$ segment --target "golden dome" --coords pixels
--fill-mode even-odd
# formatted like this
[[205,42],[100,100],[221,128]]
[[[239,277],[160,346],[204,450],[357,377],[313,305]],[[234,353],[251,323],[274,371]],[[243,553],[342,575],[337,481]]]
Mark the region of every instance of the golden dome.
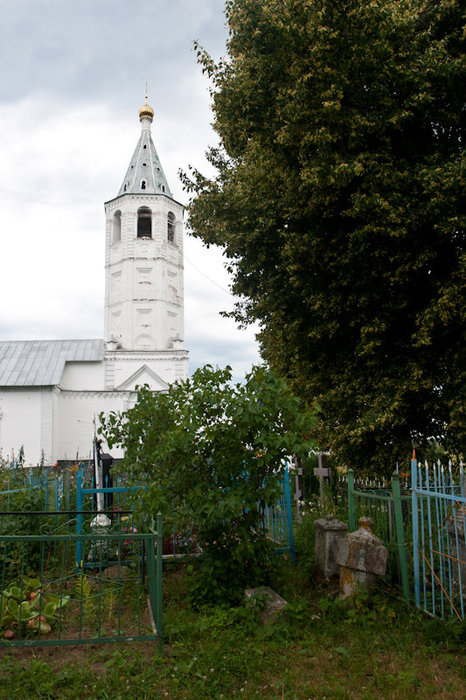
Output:
[[141,120],[144,118],[149,118],[152,122],[154,115],[154,110],[148,105],[147,101],[147,97],[144,105],[140,108],[139,113],[139,119]]

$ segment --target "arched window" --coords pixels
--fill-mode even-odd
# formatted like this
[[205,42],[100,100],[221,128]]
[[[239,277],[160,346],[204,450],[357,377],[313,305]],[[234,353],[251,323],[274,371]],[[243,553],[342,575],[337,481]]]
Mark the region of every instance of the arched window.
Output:
[[138,210],[137,233],[137,238],[152,238],[152,214],[151,210],[147,207],[142,207]]
[[121,239],[121,211],[119,210],[117,211],[116,211],[113,217],[113,243],[119,242]]
[[167,218],[167,240],[172,243],[176,242],[175,241],[175,216],[173,212],[169,212]]
[[146,180],[142,180],[141,183],[140,188],[143,190],[147,189],[146,188]]

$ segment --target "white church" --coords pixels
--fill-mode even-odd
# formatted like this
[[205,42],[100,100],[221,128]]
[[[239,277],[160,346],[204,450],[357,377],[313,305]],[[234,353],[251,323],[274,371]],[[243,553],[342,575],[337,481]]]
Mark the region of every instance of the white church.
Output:
[[33,464],[88,459],[92,452],[93,420],[101,411],[124,410],[135,404],[137,386],[147,384],[154,391],[165,391],[171,382],[188,377],[188,353],[184,348],[183,229],[184,208],[172,195],[152,140],[151,129],[154,113],[146,98],[145,104],[139,111],[141,134],[118,195],[105,204],[106,221],[104,339],[79,340],[19,341],[0,341],[0,448],[3,459],[11,458],[23,445],[26,464]]

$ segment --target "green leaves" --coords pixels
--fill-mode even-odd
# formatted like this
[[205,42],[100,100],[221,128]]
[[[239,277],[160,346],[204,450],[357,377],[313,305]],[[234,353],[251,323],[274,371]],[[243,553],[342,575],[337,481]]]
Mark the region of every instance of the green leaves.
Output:
[[155,513],[171,514],[174,507],[181,518],[187,511],[198,529],[198,539],[203,551],[193,589],[197,597],[205,599],[221,597],[235,601],[246,583],[254,584],[255,579],[267,574],[270,548],[265,542],[259,504],[270,505],[276,502],[284,460],[293,453],[307,452],[312,446],[309,437],[316,418],[291,392],[284,381],[264,367],[254,367],[244,384],[232,384],[231,367],[220,369],[208,365],[195,372],[192,378],[173,384],[166,393],[152,393],[146,388],[140,389],[136,406],[118,417],[102,418],[101,430],[110,444],[117,442],[125,448],[125,458],[118,468],[137,484],[144,483],[147,487],[138,491],[137,514],[145,523]]
[[56,621],[58,611],[66,605],[71,598],[67,596],[57,596],[42,589],[40,579],[22,576],[21,587],[13,584],[1,592],[1,609],[0,626],[8,628],[5,634],[5,638],[11,638],[13,633],[11,628],[25,626],[29,629],[37,630],[42,634],[48,634],[51,630],[51,625]]
[[233,290],[239,299],[234,315],[241,324],[259,321],[262,355],[280,376],[286,377],[298,395],[322,406],[317,436],[342,464],[374,465],[408,458],[412,443],[436,437],[460,450],[466,448],[466,424],[463,413],[466,358],[465,341],[465,271],[464,148],[466,129],[464,115],[465,61],[464,10],[459,0],[433,2],[381,0],[309,1],[233,0],[226,5],[230,32],[227,60],[215,64],[204,52],[198,58],[212,78],[214,122],[222,146],[208,155],[218,174],[210,181],[197,172],[183,180],[194,196],[189,206],[190,224],[194,236],[223,248],[234,277]]

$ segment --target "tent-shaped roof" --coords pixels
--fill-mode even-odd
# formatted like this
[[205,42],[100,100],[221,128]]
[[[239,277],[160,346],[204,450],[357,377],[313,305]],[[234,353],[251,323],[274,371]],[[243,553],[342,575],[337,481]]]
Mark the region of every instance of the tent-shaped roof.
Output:
[[118,196],[125,194],[164,194],[172,198],[172,194],[169,187],[151,135],[151,125],[153,118],[153,110],[147,103],[146,97],[146,103],[139,112],[142,126],[141,134],[124,179],[119,191]]

